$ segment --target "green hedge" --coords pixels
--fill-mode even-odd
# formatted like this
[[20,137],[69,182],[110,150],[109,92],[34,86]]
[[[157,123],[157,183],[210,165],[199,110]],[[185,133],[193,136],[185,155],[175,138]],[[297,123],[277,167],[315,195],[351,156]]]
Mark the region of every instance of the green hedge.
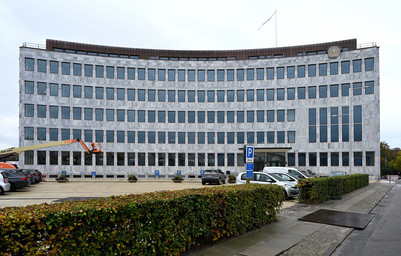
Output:
[[303,179],[299,181],[298,186],[300,189],[300,193],[298,198],[300,202],[315,204],[321,203],[331,199],[333,197],[337,197],[350,192],[354,190],[358,189],[369,184],[369,176],[366,174],[352,174],[354,175],[349,175],[319,178]]
[[12,255],[177,255],[203,244],[227,237],[237,236],[244,233],[276,220],[278,211],[282,205],[284,198],[284,188],[274,185],[266,185],[250,184],[185,190],[137,194],[84,201],[76,201],[53,204],[46,204],[23,207],[5,208],[0,211],[0,252]]

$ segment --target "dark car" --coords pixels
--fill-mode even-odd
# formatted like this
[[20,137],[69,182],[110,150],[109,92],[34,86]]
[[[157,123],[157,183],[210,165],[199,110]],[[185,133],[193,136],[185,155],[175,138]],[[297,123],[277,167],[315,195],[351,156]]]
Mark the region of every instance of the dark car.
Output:
[[29,176],[31,183],[31,184],[35,184],[38,183],[42,181],[42,175],[38,170],[32,169],[22,169],[23,172]]
[[2,169],[2,171],[6,172],[8,177],[8,181],[10,184],[10,191],[16,191],[16,189],[19,189],[24,187],[29,186],[29,180],[27,176],[24,173],[17,169]]
[[215,169],[213,170],[205,170],[202,176],[202,185],[205,185],[206,183],[213,184],[213,183],[219,185],[223,183],[224,185],[226,181],[226,175],[219,169]]

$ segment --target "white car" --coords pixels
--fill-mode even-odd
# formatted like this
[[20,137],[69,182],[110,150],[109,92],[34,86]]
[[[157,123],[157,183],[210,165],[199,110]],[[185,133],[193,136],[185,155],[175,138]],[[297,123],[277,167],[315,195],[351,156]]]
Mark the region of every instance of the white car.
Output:
[[0,170],[0,195],[4,193],[5,192],[10,191],[10,183],[8,181],[8,177],[6,173]]
[[296,169],[295,168],[283,167],[264,167],[263,172],[268,173],[287,173],[298,178],[299,179],[305,178],[309,178],[309,177],[305,175]]
[[[250,183],[265,184],[273,184],[281,186],[285,189],[286,197],[288,198],[292,198],[298,196],[299,192],[299,188],[297,187],[295,182],[292,182],[286,181],[279,176],[274,174],[267,173],[261,172],[253,172],[253,176],[250,180]],[[246,176],[247,176],[246,172],[241,172],[243,173],[239,173],[237,177],[236,184],[246,184]]]

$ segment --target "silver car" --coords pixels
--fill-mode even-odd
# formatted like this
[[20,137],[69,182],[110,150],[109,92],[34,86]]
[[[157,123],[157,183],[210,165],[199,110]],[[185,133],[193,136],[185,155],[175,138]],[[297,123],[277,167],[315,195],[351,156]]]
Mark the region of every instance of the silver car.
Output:
[[8,177],[6,173],[0,170],[0,195],[4,193],[5,192],[10,191],[10,183],[8,181]]
[[[257,172],[253,172],[253,178],[250,179],[250,183],[265,184],[275,184],[281,186],[285,189],[286,197],[287,198],[292,198],[298,196],[299,192],[299,189],[294,182],[285,181],[284,179],[277,175],[271,173]],[[238,174],[236,184],[246,184],[246,172],[245,172]]]

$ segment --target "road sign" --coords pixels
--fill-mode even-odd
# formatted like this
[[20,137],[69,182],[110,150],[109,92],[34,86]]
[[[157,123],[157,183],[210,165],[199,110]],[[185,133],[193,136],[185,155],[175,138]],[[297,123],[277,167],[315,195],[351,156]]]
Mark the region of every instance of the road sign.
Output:
[[252,163],[247,163],[246,166],[246,170],[249,171],[253,171],[254,167],[254,164]]
[[247,171],[246,174],[246,178],[252,178],[253,176],[253,171]]
[[155,176],[158,177],[159,175],[159,170],[155,170]]
[[254,146],[246,146],[246,163],[253,163],[254,161]]
[[177,175],[181,177],[181,170],[177,170]]
[[66,175],[67,174],[66,171],[62,171],[62,173],[61,171],[62,175]]
[[200,173],[201,176],[203,176],[204,172],[204,170],[201,170]]

